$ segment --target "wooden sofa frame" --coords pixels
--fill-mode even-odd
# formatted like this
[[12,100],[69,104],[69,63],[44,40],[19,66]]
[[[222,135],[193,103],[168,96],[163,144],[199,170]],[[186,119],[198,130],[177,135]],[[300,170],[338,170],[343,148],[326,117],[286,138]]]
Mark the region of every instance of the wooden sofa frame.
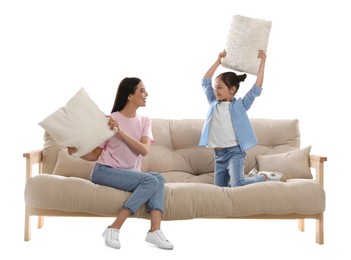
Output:
[[[37,228],[42,228],[44,224],[44,216],[61,216],[94,217],[106,217],[80,212],[68,212],[56,210],[35,208],[26,206],[25,209],[24,238],[25,242],[31,240],[31,216],[38,216]],[[316,243],[320,244],[324,244],[324,212],[317,214],[296,214],[274,215],[257,215],[245,217],[236,217],[239,219],[298,219],[298,230],[302,232],[305,230],[305,219],[316,219]],[[43,149],[39,149],[22,154],[26,161],[26,183],[33,175],[34,166],[38,166],[38,174],[42,174],[42,163]],[[310,167],[315,170],[315,180],[323,186],[324,184],[324,164],[327,160],[327,157],[316,155],[310,155]]]

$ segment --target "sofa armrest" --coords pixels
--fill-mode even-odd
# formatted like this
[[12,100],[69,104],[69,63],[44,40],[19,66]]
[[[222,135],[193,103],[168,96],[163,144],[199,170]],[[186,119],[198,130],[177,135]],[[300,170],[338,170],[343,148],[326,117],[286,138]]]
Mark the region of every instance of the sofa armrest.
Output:
[[314,169],[316,170],[316,181],[320,183],[323,187],[324,181],[324,162],[327,161],[327,157],[324,156],[314,155],[311,154],[309,157],[310,161],[310,166]]
[[32,177],[33,169],[34,166],[38,164],[38,173],[41,174],[42,170],[42,159],[43,149],[40,149],[32,151],[24,153],[23,152],[23,156],[26,160],[26,182]]

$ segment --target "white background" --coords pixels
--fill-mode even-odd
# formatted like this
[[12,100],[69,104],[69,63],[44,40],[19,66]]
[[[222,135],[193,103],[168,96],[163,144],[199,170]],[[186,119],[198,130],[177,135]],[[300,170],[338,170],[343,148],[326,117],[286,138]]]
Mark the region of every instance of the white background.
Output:
[[[347,150],[350,146],[349,110],[350,30],[351,19],[347,2],[338,0],[330,1],[262,1],[258,0],[234,1],[219,0],[213,1],[152,1],[133,0],[125,1],[15,1],[0,1],[0,63],[1,145],[1,186],[0,259],[13,259],[19,256],[41,259],[112,257],[175,259],[190,256],[208,259],[218,257],[233,259],[238,256],[247,258],[294,259],[308,257],[350,257],[347,240],[351,230],[346,212],[350,210],[349,170]],[[136,76],[142,79],[149,93],[147,107],[138,111],[154,118],[204,118],[208,106],[200,84],[203,75],[225,45],[231,19],[236,14],[273,21],[268,47],[264,91],[249,111],[249,117],[280,118],[299,118],[302,138],[301,147],[312,145],[312,152],[329,157],[325,167],[325,186],[327,197],[325,217],[325,245],[315,244],[315,221],[306,220],[306,232],[297,232],[297,221],[285,220],[198,220],[163,222],[163,231],[175,245],[174,251],[163,251],[148,245],[144,240],[149,224],[147,220],[129,219],[121,232],[122,250],[114,250],[105,246],[101,237],[102,230],[113,220],[105,218],[47,218],[43,229],[37,230],[33,218],[32,241],[23,242],[25,165],[22,152],[41,148],[43,131],[37,123],[67,102],[81,87],[85,87],[92,98],[105,113],[110,113],[118,83],[126,76]],[[240,95],[251,87],[256,79],[250,75],[242,85]]]

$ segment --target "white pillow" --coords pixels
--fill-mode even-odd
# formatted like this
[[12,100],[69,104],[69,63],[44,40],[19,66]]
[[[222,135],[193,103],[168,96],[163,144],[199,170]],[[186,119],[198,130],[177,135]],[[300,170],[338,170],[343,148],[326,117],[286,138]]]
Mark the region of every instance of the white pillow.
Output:
[[267,51],[269,36],[271,28],[271,22],[266,20],[251,18],[238,15],[233,15],[232,21],[228,35],[226,47],[226,56],[222,60],[222,65],[227,68],[237,71],[249,73],[257,76],[261,60],[257,58],[258,50],[262,50]]
[[75,177],[82,178],[88,180],[92,179],[91,178],[91,173],[96,163],[95,161],[89,161],[78,158],[71,156],[68,154],[66,149],[61,149],[58,154],[57,162],[53,172],[54,175],[59,175],[69,177]]
[[69,146],[75,147],[79,150],[74,155],[78,157],[82,156],[88,153],[112,136],[115,132],[109,129],[108,124],[107,126],[108,119],[89,96],[83,87],[67,102],[68,103],[47,117],[38,124],[42,127],[51,135],[58,144],[66,147]]
[[311,146],[304,147],[306,148],[291,151],[289,152],[277,154],[267,155],[262,155],[256,156],[256,159],[259,171],[270,171],[283,173],[286,179],[299,178],[312,179],[313,177],[311,172],[309,156],[311,150]]

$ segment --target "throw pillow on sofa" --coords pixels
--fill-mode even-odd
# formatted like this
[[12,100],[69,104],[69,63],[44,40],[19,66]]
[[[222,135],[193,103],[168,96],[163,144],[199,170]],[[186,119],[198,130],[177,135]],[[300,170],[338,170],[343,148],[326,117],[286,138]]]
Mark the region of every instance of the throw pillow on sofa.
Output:
[[107,118],[90,97],[83,87],[67,102],[67,104],[48,116],[38,124],[41,126],[53,137],[58,144],[65,147],[70,146],[75,147],[79,150],[73,155],[80,157],[88,153],[112,136],[115,132],[110,130],[107,124]]
[[91,172],[96,162],[87,161],[76,157],[70,156],[65,149],[61,149],[59,152],[56,165],[53,171],[54,176],[55,175],[59,175],[69,177],[75,177],[82,178],[88,180],[92,179],[91,178]]
[[310,154],[311,146],[301,149],[279,154],[267,155],[262,155],[256,156],[257,166],[259,171],[265,171],[278,172],[283,173],[286,179],[299,178],[312,179],[312,175],[310,167],[309,154]]
[[247,17],[239,15],[234,15],[227,38],[226,51],[226,56],[222,60],[222,65],[227,68],[237,71],[246,72],[257,76],[260,64],[260,59],[257,58],[258,50],[262,50],[267,51],[269,36],[271,28],[271,22],[266,20]]

